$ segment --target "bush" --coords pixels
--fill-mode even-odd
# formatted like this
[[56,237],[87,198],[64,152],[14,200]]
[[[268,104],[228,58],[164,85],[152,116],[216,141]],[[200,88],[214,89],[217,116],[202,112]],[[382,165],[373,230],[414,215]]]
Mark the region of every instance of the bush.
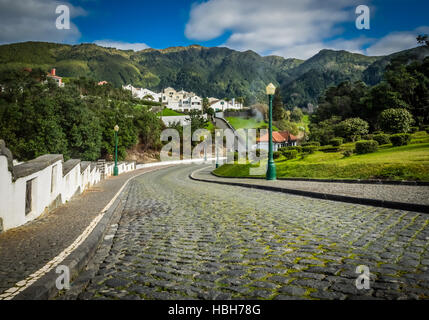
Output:
[[334,153],[339,152],[340,148],[339,146],[327,146],[319,148],[319,151],[321,151],[325,153]]
[[365,121],[359,118],[349,118],[339,123],[335,128],[337,135],[346,139],[349,141],[357,141],[361,135],[362,136],[368,134],[369,124]]
[[335,147],[338,147],[342,145],[343,143],[343,139],[341,138],[335,138],[330,140],[330,144]]
[[364,154],[373,153],[377,151],[379,145],[377,141],[373,140],[368,140],[370,141],[358,141],[356,144],[356,153],[359,154]]
[[279,157],[283,154],[279,151],[275,151],[277,152],[273,152],[273,157],[275,160],[281,158]]
[[353,150],[346,150],[343,152],[343,156],[346,157],[351,157],[353,154]]
[[385,110],[380,114],[379,119],[379,124],[382,129],[386,132],[393,133],[406,133],[410,132],[411,125],[415,122],[410,112],[405,109],[398,108],[396,109],[389,109]]
[[288,160],[296,159],[298,154],[297,150],[287,150],[283,152],[282,151],[283,156]]
[[311,142],[302,143],[302,147],[313,146],[321,147],[320,146],[320,142],[314,141],[309,141]]
[[302,148],[303,153],[312,154],[314,154],[318,149],[318,147],[317,146],[309,145],[311,146],[306,146]]
[[300,146],[293,146],[289,147],[285,147],[279,148],[279,151],[282,152],[291,150],[295,150],[299,153],[303,152],[302,151],[302,147]]
[[419,131],[419,127],[416,127],[414,126],[410,128],[410,133],[415,133]]
[[409,134],[403,133],[401,134],[396,134],[391,136],[390,139],[394,147],[408,145],[411,141],[411,135]]
[[380,145],[384,145],[389,144],[391,143],[390,138],[391,137],[387,134],[376,134],[378,135],[374,135],[373,140],[377,141],[379,144]]

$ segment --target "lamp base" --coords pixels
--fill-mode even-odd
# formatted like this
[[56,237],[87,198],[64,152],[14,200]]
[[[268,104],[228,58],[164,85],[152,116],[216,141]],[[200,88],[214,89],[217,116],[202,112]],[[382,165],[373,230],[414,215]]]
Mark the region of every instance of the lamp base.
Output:
[[117,168],[115,165],[113,175],[116,176],[120,175],[119,174],[118,166]]
[[268,167],[266,176],[266,180],[274,181],[277,180],[276,169],[276,167],[273,161],[272,163],[268,163]]

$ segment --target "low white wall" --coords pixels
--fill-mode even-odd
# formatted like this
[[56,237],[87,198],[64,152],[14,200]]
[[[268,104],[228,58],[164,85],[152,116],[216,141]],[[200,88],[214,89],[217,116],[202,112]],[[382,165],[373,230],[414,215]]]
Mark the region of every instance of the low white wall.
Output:
[[[0,153],[0,232],[18,227],[37,218],[55,204],[63,204],[71,199],[76,195],[95,185],[101,181],[101,171],[93,165],[89,165],[83,170],[81,170],[81,163],[78,161],[70,171],[63,175],[63,161],[59,160],[39,170],[24,177],[19,177],[14,182],[12,174],[8,169],[8,164],[7,157]],[[120,174],[132,171],[136,169],[135,163],[122,163],[118,166]],[[31,200],[30,211],[26,213],[27,182],[31,183]],[[105,167],[106,177],[113,175],[114,164],[107,163]]]

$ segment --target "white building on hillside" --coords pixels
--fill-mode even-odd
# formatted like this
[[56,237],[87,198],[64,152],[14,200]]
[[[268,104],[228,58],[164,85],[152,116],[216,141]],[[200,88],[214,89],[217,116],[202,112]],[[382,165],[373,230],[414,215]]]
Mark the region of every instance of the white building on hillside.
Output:
[[241,103],[237,103],[234,98],[230,101],[220,100],[212,101],[210,104],[210,108],[212,108],[215,112],[218,111],[235,110],[239,110],[243,109],[243,105]]
[[131,85],[126,85],[128,86],[123,86],[123,89],[131,91],[133,96],[136,98],[140,99],[149,100],[156,102],[160,102],[161,96],[161,94],[157,93],[154,92],[148,89],[138,88],[136,88]]

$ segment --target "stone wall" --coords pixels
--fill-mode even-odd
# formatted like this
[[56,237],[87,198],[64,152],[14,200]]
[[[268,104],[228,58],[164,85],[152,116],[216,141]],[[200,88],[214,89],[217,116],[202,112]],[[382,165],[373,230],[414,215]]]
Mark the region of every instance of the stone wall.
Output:
[[[4,142],[0,139],[0,232],[8,230],[22,225],[37,218],[44,213],[72,199],[75,195],[79,194],[98,183],[103,179],[100,168],[96,163],[86,162],[74,159],[63,162],[63,155],[45,155],[33,160],[13,166],[13,155],[6,147]],[[136,164],[123,162],[118,164],[119,174],[135,170]],[[104,178],[113,175],[114,162],[105,163],[103,165]]]

